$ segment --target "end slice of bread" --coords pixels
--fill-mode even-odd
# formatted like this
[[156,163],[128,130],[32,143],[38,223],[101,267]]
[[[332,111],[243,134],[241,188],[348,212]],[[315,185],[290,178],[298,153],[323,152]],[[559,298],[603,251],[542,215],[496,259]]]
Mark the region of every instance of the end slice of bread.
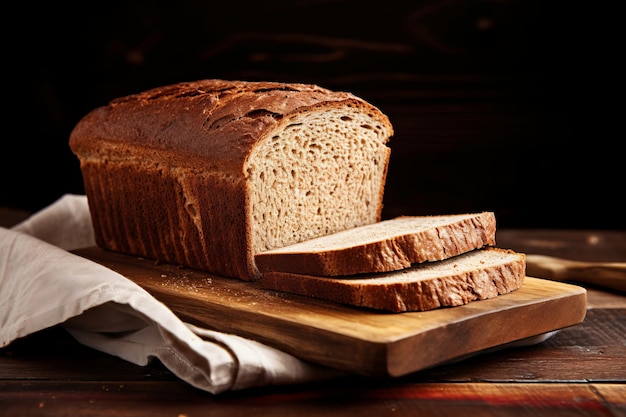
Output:
[[358,227],[291,245],[256,254],[255,263],[262,273],[275,271],[328,276],[338,276],[377,272],[384,272],[404,269],[409,267],[414,263],[443,260],[472,250],[495,245],[496,222],[494,213],[490,212],[431,216],[402,216],[372,224]]
[[463,305],[473,301],[488,299],[517,290],[522,286],[526,271],[525,254],[505,249],[490,247],[471,251],[441,261],[418,263],[409,268],[397,271],[374,274],[362,274],[349,277],[332,277],[298,274],[286,272],[266,272],[261,279],[261,288],[292,293],[349,305],[387,311],[394,313],[431,310],[437,308]]

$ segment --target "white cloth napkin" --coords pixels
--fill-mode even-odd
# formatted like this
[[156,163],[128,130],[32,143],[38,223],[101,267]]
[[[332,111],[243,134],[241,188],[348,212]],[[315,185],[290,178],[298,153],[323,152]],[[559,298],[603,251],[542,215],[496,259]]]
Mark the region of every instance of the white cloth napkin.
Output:
[[215,394],[231,390],[238,390],[257,386],[299,383],[344,375],[338,371],[305,362],[291,355],[255,341],[190,325],[182,321],[169,309],[136,284],[110,269],[68,252],[73,249],[95,245],[88,204],[85,196],[69,194],[11,229],[0,228],[0,347],[6,346],[16,339],[60,323],[81,343],[142,366],[157,358],[178,377],[196,387]]

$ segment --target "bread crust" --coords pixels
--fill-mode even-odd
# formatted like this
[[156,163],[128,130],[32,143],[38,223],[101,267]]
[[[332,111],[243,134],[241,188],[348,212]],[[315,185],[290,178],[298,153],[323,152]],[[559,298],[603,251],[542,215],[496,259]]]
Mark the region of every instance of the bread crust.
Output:
[[[113,100],[107,105],[93,110],[80,120],[71,133],[69,142],[71,150],[85,158],[92,157],[100,160],[105,152],[112,159],[139,152],[142,156],[147,149],[153,152],[150,158],[168,162],[176,166],[197,168],[198,160],[202,163],[202,169],[216,172],[222,175],[246,175],[243,170],[244,162],[258,141],[264,139],[269,131],[289,124],[297,115],[321,108],[339,108],[351,106],[371,115],[392,135],[393,128],[388,118],[375,107],[348,92],[336,92],[314,85],[291,83],[230,81],[208,79],[165,86]],[[99,140],[99,147],[94,147],[94,140]]]
[[[251,218],[252,204],[249,166],[257,147],[306,115],[331,109],[347,109],[366,114],[385,144],[394,131],[388,118],[376,107],[347,92],[334,92],[315,85],[217,80],[201,80],[160,87],[111,101],[108,105],[93,110],[77,123],[70,136],[69,145],[80,160],[86,194],[89,201],[97,244],[103,248],[203,270],[225,276],[253,280],[261,278],[253,257],[258,250],[252,236],[263,236],[264,228],[276,228],[275,224],[265,225]],[[375,192],[367,217],[335,226],[347,228],[380,220],[389,153],[388,147],[378,157],[380,165]],[[307,227],[303,218],[299,227]]]
[[460,306],[473,301],[488,299],[519,289],[523,283],[526,271],[525,254],[504,249],[490,247],[475,250],[441,261],[421,263],[404,270],[375,274],[363,274],[346,277],[329,277],[278,272],[266,272],[260,282],[263,289],[292,293],[358,307],[387,311],[394,313],[431,310],[436,308]]

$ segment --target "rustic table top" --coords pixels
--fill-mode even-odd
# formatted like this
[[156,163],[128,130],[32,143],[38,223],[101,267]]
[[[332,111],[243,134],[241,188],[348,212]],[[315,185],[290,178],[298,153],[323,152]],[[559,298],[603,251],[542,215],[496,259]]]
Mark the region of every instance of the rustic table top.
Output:
[[[587,315],[582,323],[563,329],[541,344],[497,351],[395,378],[375,378],[352,376],[330,381],[289,386],[270,387],[213,395],[197,389],[183,382],[157,362],[141,367],[79,344],[60,327],[53,327],[21,339],[0,350],[0,414],[25,416],[46,415],[192,416],[197,415],[337,415],[348,416],[470,414],[477,416],[554,415],[625,416],[626,412],[626,294],[586,284],[587,292]],[[626,262],[626,231],[551,230],[500,230],[497,245],[531,253],[545,254],[578,260]],[[9,226],[19,219],[19,215],[0,210],[0,226]]]

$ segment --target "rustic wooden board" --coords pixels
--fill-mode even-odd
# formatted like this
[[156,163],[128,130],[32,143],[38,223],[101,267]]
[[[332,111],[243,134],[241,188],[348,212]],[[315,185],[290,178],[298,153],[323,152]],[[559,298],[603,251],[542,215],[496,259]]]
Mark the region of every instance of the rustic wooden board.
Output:
[[580,323],[586,315],[586,289],[574,285],[529,277],[519,290],[491,299],[472,302],[467,305],[421,312],[394,314],[358,308],[295,295],[264,290],[257,284],[218,276],[91,247],[74,251],[79,255],[97,262],[131,279],[169,307],[184,320],[205,327],[254,339],[306,360],[336,368],[370,376],[400,376],[496,347]]

